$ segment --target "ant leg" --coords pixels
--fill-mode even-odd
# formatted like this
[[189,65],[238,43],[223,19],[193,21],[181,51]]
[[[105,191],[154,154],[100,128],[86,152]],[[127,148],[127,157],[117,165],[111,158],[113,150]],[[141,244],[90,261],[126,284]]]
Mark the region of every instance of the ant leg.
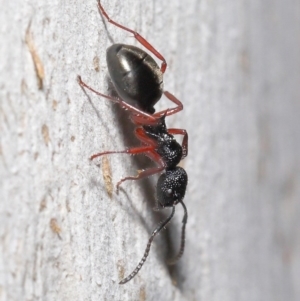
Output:
[[137,32],[122,25],[116,22],[110,18],[102,6],[100,2],[100,0],[98,0],[98,9],[107,20],[110,23],[120,28],[133,34],[136,40],[139,42],[146,48],[151,52],[159,59],[162,61],[161,68],[161,72],[164,73],[167,67],[167,64],[165,59],[149,42],[138,33]]
[[130,117],[133,123],[139,126],[146,125],[155,125],[159,122],[159,118],[157,116],[153,115],[150,116],[153,118],[149,119],[143,116],[139,116],[135,114],[132,114]]
[[143,178],[148,177],[163,171],[165,169],[165,165],[161,158],[157,153],[153,151],[153,147],[152,150],[152,151],[147,153],[146,155],[154,161],[158,163],[159,165],[159,167],[150,168],[145,170],[139,170],[137,175],[136,176],[132,176],[126,177],[120,180],[117,184],[117,189],[119,189],[120,184],[128,180],[138,180]]
[[[157,147],[157,142],[149,138],[145,132],[146,131],[142,128],[140,127],[135,129],[135,134],[136,136],[139,140],[147,145],[151,145],[154,149]],[[156,160],[156,158],[153,159]]]
[[174,135],[183,135],[182,147],[183,151],[183,157],[181,158],[185,158],[188,154],[188,134],[186,130],[182,129],[175,129],[171,128],[173,129],[168,129],[168,133]]
[[117,189],[119,189],[119,187],[124,181],[131,180],[138,180],[147,177],[151,176],[160,172],[164,170],[165,168],[165,166],[159,166],[161,167],[152,168],[145,170],[138,171],[138,175],[136,176],[132,176],[126,177],[120,180],[117,184]]
[[181,200],[180,202],[184,209],[184,216],[182,222],[183,223],[182,227],[181,240],[181,244],[179,252],[174,258],[168,261],[169,266],[170,265],[174,265],[182,256],[184,252],[185,244],[185,229],[188,217],[187,210],[185,205]]
[[79,84],[82,88],[86,88],[88,89],[97,95],[103,97],[112,101],[115,103],[119,104],[122,108],[140,116],[142,116],[144,119],[149,120],[153,122],[157,120],[157,119],[153,117],[153,116],[142,111],[133,106],[118,98],[113,97],[108,95],[103,94],[95,90],[82,81],[81,76],[79,76],[78,75],[77,80]]
[[158,226],[152,233],[148,241],[147,247],[141,260],[137,266],[131,274],[127,277],[122,280],[119,284],[124,284],[126,283],[136,276],[136,275],[142,267],[146,260],[150,251],[151,245],[153,241],[155,236],[163,229],[164,229],[171,220],[173,218],[175,211],[175,206],[173,206],[172,211],[169,217]]
[[149,157],[154,161],[158,162],[160,166],[158,167],[138,171],[138,172],[137,176],[131,176],[123,178],[116,185],[117,189],[119,189],[120,184],[125,181],[130,180],[138,180],[147,177],[151,176],[164,170],[165,166],[159,155],[154,151],[154,147],[149,145],[147,146],[131,148],[126,150],[120,151],[107,151],[95,154],[89,159],[92,160],[100,156],[109,154],[124,153],[133,155],[145,153]]
[[92,160],[100,156],[110,154],[123,153],[135,155],[135,154],[139,154],[151,151],[153,151],[153,147],[151,146],[146,146],[142,147],[138,147],[132,148],[126,150],[118,151],[107,151],[95,154],[90,157],[90,160]]
[[[156,145],[156,143],[148,137],[147,136],[144,131],[143,128],[139,128],[135,129],[135,134],[138,139],[146,144],[148,146],[137,147],[133,147],[125,150],[119,151],[107,151],[95,154],[90,157],[90,160],[92,160],[100,156],[109,154],[124,153],[133,155],[138,154],[139,154],[151,151],[153,152],[153,150]],[[154,160],[157,160],[157,158],[154,158]]]
[[164,91],[165,96],[171,101],[177,105],[175,108],[167,109],[161,111],[154,114],[155,117],[160,117],[164,115],[169,116],[174,114],[182,110],[183,110],[183,105],[181,101],[174,96],[174,95],[167,91]]

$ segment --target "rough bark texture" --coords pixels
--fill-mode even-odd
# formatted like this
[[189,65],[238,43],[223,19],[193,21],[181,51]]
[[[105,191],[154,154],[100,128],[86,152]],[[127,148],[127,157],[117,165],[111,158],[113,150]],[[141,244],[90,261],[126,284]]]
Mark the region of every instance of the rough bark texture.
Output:
[[[293,301],[300,300],[300,159],[300,1],[264,0],[243,1],[237,0],[135,1],[103,0],[103,4],[112,18],[140,32],[164,54],[169,64],[165,79],[165,87],[184,102],[184,111],[168,119],[168,127],[187,128],[190,137],[189,155],[183,164],[189,175],[189,185],[185,201],[189,211],[185,255],[173,269],[164,262],[178,250],[182,209],[178,207],[175,219],[153,245],[149,258],[136,278],[124,286],[117,285],[119,281],[132,271],[142,256],[150,232],[165,215],[151,210],[154,205],[154,185],[151,180],[124,183],[119,193],[109,194],[111,176],[113,185],[123,176],[134,173],[144,164],[124,155],[109,156],[107,161],[88,162],[89,155],[105,150],[122,149],[136,143],[131,137],[133,129],[125,113],[107,101],[90,93],[85,94],[75,81],[78,74],[97,90],[108,93],[107,70],[105,59],[105,49],[114,42],[139,45],[130,35],[104,22],[98,13],[95,1],[1,1],[0,92],[0,215],[1,221],[0,300],[148,300]],[[163,99],[158,107],[168,107],[169,103]]]

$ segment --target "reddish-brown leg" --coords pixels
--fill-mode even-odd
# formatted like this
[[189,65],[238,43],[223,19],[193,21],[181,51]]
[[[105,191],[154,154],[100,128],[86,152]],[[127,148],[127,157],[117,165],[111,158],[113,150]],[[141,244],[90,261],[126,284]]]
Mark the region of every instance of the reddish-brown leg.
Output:
[[188,135],[186,130],[182,129],[177,129],[171,128],[173,129],[168,129],[168,133],[174,135],[183,135],[182,147],[183,151],[183,157],[181,158],[185,158],[188,154]]
[[157,146],[157,142],[156,141],[149,138],[145,132],[145,130],[141,127],[139,127],[135,129],[135,134],[138,139],[145,144],[151,146],[154,150]]
[[165,165],[161,158],[156,152],[152,151],[153,152],[147,152],[147,154],[146,155],[152,159],[154,161],[159,164],[159,167],[152,168],[145,170],[138,171],[138,173],[136,176],[132,176],[126,177],[120,180],[117,184],[117,189],[119,189],[120,184],[125,181],[130,180],[138,180],[143,178],[148,177],[163,171],[165,169]]
[[134,147],[126,150],[118,151],[107,151],[95,154],[90,157],[90,160],[92,160],[98,157],[103,155],[112,154],[123,153],[130,154],[134,155],[143,153],[151,151],[153,151],[153,146],[144,146],[142,147]]
[[81,76],[78,76],[77,79],[80,86],[88,89],[97,95],[103,97],[112,101],[115,103],[119,104],[122,108],[126,109],[134,114],[135,114],[141,117],[145,124],[148,120],[150,124],[156,122],[157,118],[140,110],[133,106],[118,98],[113,97],[108,95],[103,94],[95,90],[82,81]]
[[174,96],[174,95],[167,91],[164,91],[165,96],[171,101],[177,105],[175,108],[167,109],[161,111],[154,114],[153,116],[158,117],[160,117],[164,115],[169,116],[174,114],[182,110],[183,110],[183,105],[181,101]]
[[119,189],[119,185],[123,182],[129,180],[136,180],[153,175],[160,172],[164,170],[165,168],[164,164],[159,155],[154,151],[153,146],[146,146],[142,147],[136,147],[121,151],[107,151],[103,152],[93,155],[90,159],[92,160],[100,156],[110,154],[123,153],[135,155],[144,153],[154,161],[158,163],[159,163],[160,167],[151,168],[146,170],[138,171],[138,175],[136,176],[132,176],[126,177],[120,180],[117,184],[117,189]]
[[167,64],[165,59],[149,42],[138,33],[137,32],[126,27],[116,22],[110,18],[102,6],[100,2],[100,0],[98,0],[98,6],[99,10],[102,14],[107,20],[110,23],[120,28],[133,34],[136,40],[139,42],[146,48],[151,52],[159,59],[162,61],[161,68],[161,72],[164,73],[167,67]]
[[159,121],[159,117],[152,115],[150,115],[154,118],[150,119],[149,119],[146,117],[135,114],[132,114],[130,117],[133,123],[139,126],[148,125],[154,125],[158,123]]
[[136,180],[151,176],[164,170],[165,169],[165,165],[163,161],[160,156],[156,153],[154,148],[155,144],[148,138],[146,136],[142,129],[137,129],[136,131],[136,135],[139,139],[145,143],[150,144],[150,145],[140,147],[136,147],[121,151],[107,151],[95,154],[89,158],[92,160],[100,156],[109,154],[124,153],[133,155],[140,154],[144,153],[146,155],[154,161],[159,164],[159,167],[151,168],[146,170],[138,171],[138,175],[136,176],[132,176],[126,177],[120,180],[117,184],[117,189],[119,189],[119,185],[123,182],[129,180]]

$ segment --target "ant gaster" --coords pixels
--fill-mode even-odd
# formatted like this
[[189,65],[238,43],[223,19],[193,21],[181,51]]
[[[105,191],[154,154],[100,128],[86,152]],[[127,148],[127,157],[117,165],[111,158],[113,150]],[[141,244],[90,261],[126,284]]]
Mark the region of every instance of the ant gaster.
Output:
[[[130,112],[130,118],[136,126],[135,133],[136,137],[142,142],[141,146],[130,148],[123,151],[107,151],[91,155],[91,160],[103,155],[116,153],[137,154],[145,154],[159,165],[150,169],[139,171],[137,176],[131,176],[123,178],[117,183],[117,187],[126,180],[136,180],[166,171],[158,178],[156,193],[157,209],[168,207],[173,208],[170,216],[157,227],[152,233],[141,261],[130,275],[122,280],[120,285],[130,281],[140,270],[147,258],[154,238],[173,218],[175,211],[175,206],[179,203],[183,206],[184,214],[182,229],[180,252],[168,264],[173,264],[178,261],[184,252],[185,238],[185,228],[187,221],[187,210],[183,200],[185,193],[188,179],[184,169],[177,166],[182,159],[188,155],[188,136],[186,130],[173,128],[168,130],[165,123],[165,118],[182,110],[184,106],[175,96],[168,92],[163,90],[163,74],[167,68],[167,64],[163,56],[146,40],[138,33],[110,19],[98,0],[98,11],[113,25],[133,34],[135,39],[162,61],[160,68],[153,58],[143,50],[131,45],[115,44],[108,48],[106,57],[109,73],[119,98],[112,97],[98,92],[83,82],[79,75],[78,80],[81,87],[86,88],[98,95],[117,103],[124,109]],[[163,93],[169,100],[176,104],[176,107],[155,113],[154,105],[158,102]],[[173,135],[183,135],[182,146],[177,142]]]

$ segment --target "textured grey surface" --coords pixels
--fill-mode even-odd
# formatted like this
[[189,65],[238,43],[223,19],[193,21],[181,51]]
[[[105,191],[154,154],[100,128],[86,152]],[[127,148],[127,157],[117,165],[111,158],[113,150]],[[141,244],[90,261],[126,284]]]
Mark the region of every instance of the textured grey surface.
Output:
[[[189,175],[189,188],[185,199],[189,212],[185,255],[175,268],[169,270],[164,261],[178,248],[182,210],[178,208],[176,217],[169,227],[157,240],[144,267],[134,280],[123,286],[117,284],[123,275],[131,272],[143,254],[149,234],[163,215],[150,211],[154,204],[154,191],[152,181],[124,183],[122,191],[110,198],[105,190],[101,162],[89,163],[90,154],[109,149],[122,149],[132,144],[130,123],[123,113],[108,102],[91,94],[85,95],[76,82],[77,74],[99,91],[107,92],[105,50],[113,41],[138,45],[130,35],[102,21],[98,14],[95,1],[33,1],[1,1],[0,90],[0,220],[0,300],[155,300],[256,301],[299,300],[300,250],[300,55],[300,1],[200,1],[196,0],[178,1],[103,1],[103,5],[114,19],[137,30],[164,54],[169,64],[165,79],[165,87],[183,101],[186,110],[168,119],[168,126],[187,128],[190,138],[189,156],[183,163]],[[134,174],[137,167],[132,158],[121,155],[109,156],[114,185],[123,175]],[[39,89],[32,52],[37,65],[39,57],[44,69],[43,89]],[[158,107],[168,107],[168,101],[162,100]]]

